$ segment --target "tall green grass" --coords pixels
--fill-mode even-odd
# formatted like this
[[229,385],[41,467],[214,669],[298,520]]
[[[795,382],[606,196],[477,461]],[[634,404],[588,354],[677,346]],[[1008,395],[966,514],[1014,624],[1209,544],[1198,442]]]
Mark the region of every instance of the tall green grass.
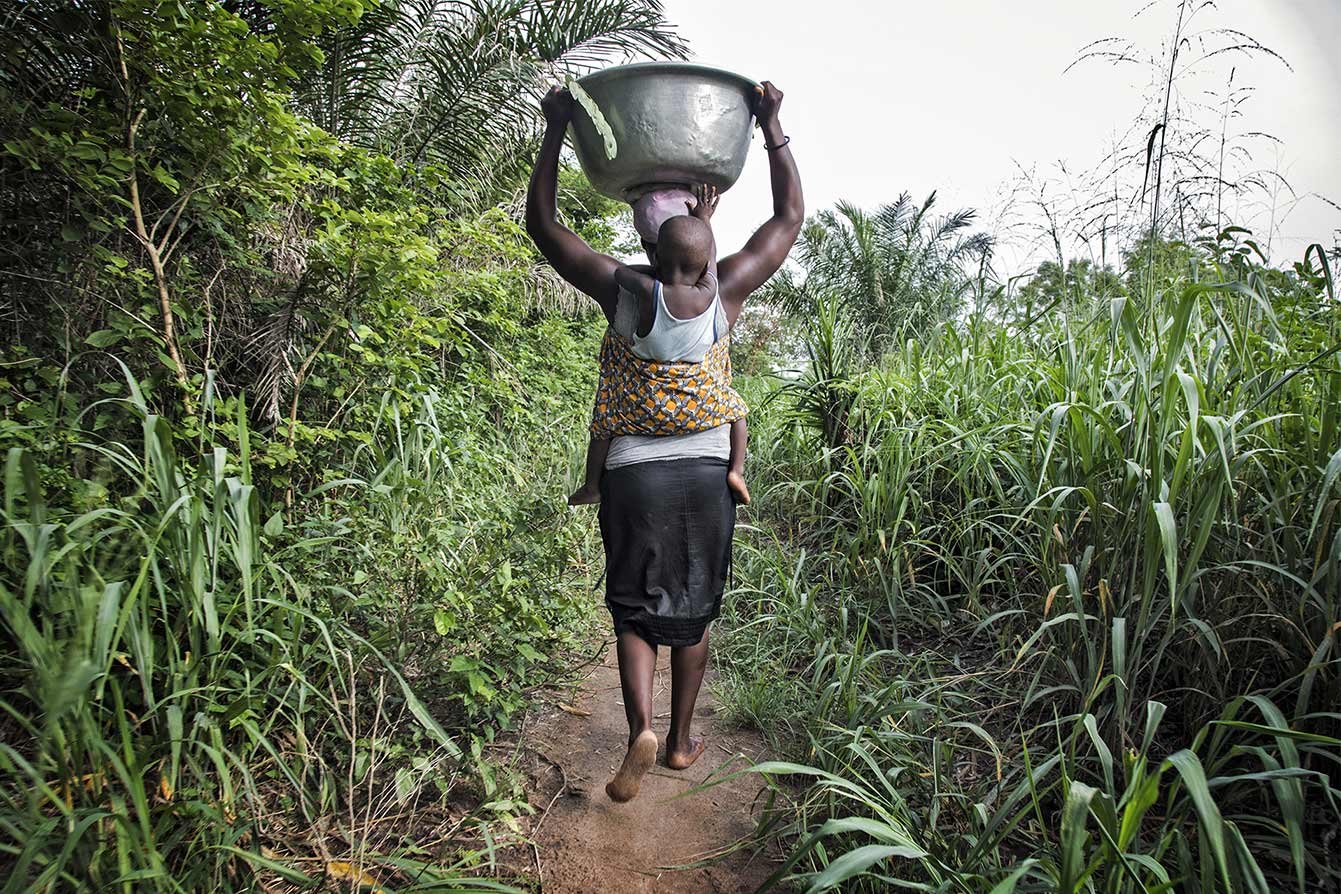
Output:
[[[1338,305],[1325,264],[1307,263],[1288,275],[1255,264],[1231,231],[1201,247],[1189,263],[1131,297],[1087,301],[1091,316],[1055,316],[1024,333],[996,324],[990,310],[888,353],[880,367],[844,377],[817,363],[755,419],[756,468],[774,483],[762,505],[765,531],[744,552],[732,611],[738,625],[724,645],[727,699],[734,710],[766,726],[801,763],[757,768],[808,780],[794,814],[792,859],[776,876],[798,875],[810,889],[883,890],[893,884],[934,891],[1307,891],[1341,883],[1335,827],[1341,815],[1341,572]],[[824,358],[838,321],[821,314],[812,321],[811,354]],[[798,681],[786,697],[764,683],[781,675]],[[840,421],[829,415],[834,395],[851,394]]]
[[[456,737],[445,731],[391,660],[369,640],[366,620],[341,608],[351,595],[338,578],[303,573],[314,561],[337,564],[350,547],[338,521],[310,534],[290,529],[280,512],[266,517],[253,478],[245,404],[238,402],[235,450],[207,445],[196,459],[178,456],[168,421],[151,413],[128,374],[128,398],[111,403],[141,421],[140,445],[86,439],[73,449],[101,496],[74,501],[42,480],[53,474],[31,450],[12,448],[5,459],[0,617],[6,648],[0,667],[3,741],[0,745],[0,855],[4,890],[242,891],[281,881],[305,887],[357,879],[397,882],[402,890],[506,890],[490,881],[473,881],[461,867],[477,858],[466,848],[407,849],[403,826],[383,822],[408,811],[436,824],[431,806],[465,774]],[[356,494],[378,485],[345,479],[328,484]],[[433,835],[466,842],[460,822]]]

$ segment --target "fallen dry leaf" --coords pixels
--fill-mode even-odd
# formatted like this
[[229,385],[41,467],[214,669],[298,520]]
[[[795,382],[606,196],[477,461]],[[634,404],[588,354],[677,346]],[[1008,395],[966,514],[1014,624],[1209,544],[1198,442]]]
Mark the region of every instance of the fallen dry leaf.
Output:
[[591,716],[591,712],[587,710],[582,709],[560,702],[558,707],[565,712],[577,716],[586,717]]
[[373,894],[382,894],[383,890],[378,886],[378,882],[373,876],[354,864],[346,862],[327,862],[326,867],[328,875],[334,879],[351,881],[363,886],[371,887]]

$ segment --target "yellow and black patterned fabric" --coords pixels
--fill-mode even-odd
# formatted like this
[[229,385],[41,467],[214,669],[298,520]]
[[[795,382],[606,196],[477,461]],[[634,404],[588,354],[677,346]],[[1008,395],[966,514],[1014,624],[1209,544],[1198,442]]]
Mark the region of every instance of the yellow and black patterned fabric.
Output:
[[591,428],[594,438],[608,438],[617,435],[681,435],[709,429],[744,418],[749,411],[743,400],[733,389],[728,336],[715,341],[701,363],[648,361],[633,355],[628,339],[608,327],[599,354],[599,380]]

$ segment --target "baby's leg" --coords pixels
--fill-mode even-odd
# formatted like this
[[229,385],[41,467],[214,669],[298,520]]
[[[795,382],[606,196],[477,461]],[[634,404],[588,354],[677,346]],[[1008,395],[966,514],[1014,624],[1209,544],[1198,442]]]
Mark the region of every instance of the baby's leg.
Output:
[[589,442],[586,458],[585,479],[583,485],[568,498],[568,505],[596,504],[600,502],[599,484],[611,443],[611,439],[607,438],[602,439],[593,437]]
[[744,466],[748,435],[746,419],[742,418],[730,424],[730,442],[731,446],[727,481],[738,503],[746,505],[750,504],[750,496],[744,477]]

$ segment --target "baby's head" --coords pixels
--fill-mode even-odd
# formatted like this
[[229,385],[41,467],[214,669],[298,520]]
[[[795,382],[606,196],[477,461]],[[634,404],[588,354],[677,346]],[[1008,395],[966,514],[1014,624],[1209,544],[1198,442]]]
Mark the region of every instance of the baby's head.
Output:
[[653,189],[641,195],[632,204],[634,226],[640,236],[649,261],[655,267],[660,268],[662,264],[660,248],[658,244],[663,225],[670,220],[688,215],[689,209],[697,203],[694,193],[682,186]]
[[661,225],[655,247],[658,271],[663,282],[690,284],[699,281],[712,257],[713,239],[709,224],[689,214],[667,218]]

